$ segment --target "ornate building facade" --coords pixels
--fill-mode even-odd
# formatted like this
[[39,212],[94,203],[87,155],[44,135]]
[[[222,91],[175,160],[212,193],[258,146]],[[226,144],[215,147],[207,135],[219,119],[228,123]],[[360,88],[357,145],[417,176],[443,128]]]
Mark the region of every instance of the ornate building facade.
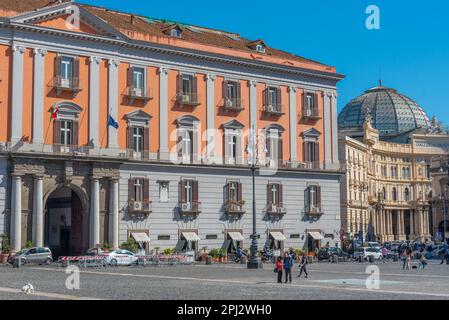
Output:
[[114,248],[132,236],[146,247],[175,248],[179,250],[229,247],[237,242],[245,248],[250,245],[252,188],[250,162],[253,152],[258,154],[256,186],[257,229],[261,236],[259,246],[294,247],[337,243],[340,228],[339,181],[342,175],[338,159],[337,112],[337,82],[343,78],[335,68],[269,47],[263,40],[250,41],[234,33],[175,23],[70,2],[41,0],[25,1],[1,0],[0,5],[0,104],[0,232],[10,236],[15,252],[29,241],[38,246],[47,245],[58,254],[79,254],[94,246],[108,244]]
[[339,114],[339,148],[340,160],[346,167],[346,181],[341,184],[342,202],[342,225],[347,234],[372,241],[415,240],[429,240],[435,235],[434,218],[429,201],[432,196],[431,162],[433,157],[447,153],[449,149],[449,136],[436,124],[435,119],[431,122],[421,107],[409,98],[398,93],[393,89],[380,86],[366,91],[363,95],[352,100]]
[[441,241],[445,240],[448,241],[449,237],[449,157],[447,154],[446,156],[436,157],[432,160],[431,166],[432,184],[432,195],[430,202],[432,210],[431,213],[433,223],[431,229],[436,238]]

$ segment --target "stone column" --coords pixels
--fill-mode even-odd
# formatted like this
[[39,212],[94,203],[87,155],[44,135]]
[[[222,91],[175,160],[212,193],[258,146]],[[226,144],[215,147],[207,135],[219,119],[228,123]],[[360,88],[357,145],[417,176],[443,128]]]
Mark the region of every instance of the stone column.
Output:
[[168,69],[160,67],[158,71],[159,71],[159,130],[159,160],[169,160],[169,152],[168,143],[169,139],[168,124]]
[[296,94],[297,90],[296,87],[289,87],[289,124],[290,130],[289,134],[290,138],[290,161],[293,163],[297,162],[297,124],[298,122],[296,105],[297,107],[297,99]]
[[22,181],[22,177],[16,174],[12,174],[12,179],[11,202],[11,240],[12,252],[17,252],[21,250],[22,244],[22,208],[21,201]]
[[119,178],[110,178],[110,210],[109,229],[109,239],[110,245],[112,249],[117,249],[119,246],[119,188]]
[[23,55],[26,50],[24,46],[12,45],[12,73],[11,71],[12,78],[12,86],[11,90],[12,94],[11,101],[11,110],[13,110],[11,117],[11,141],[13,145],[17,144],[21,140],[23,135],[22,131],[23,115],[23,68],[24,60]]
[[383,239],[384,231],[384,224],[383,213],[383,209],[380,209],[378,215],[379,213],[379,228],[378,233],[381,237],[381,239]]
[[332,92],[327,92],[323,92],[324,108],[323,116],[324,128],[324,146],[325,150],[324,154],[325,154],[324,160],[326,169],[330,168],[332,161],[332,128],[331,123],[332,119],[330,103],[331,103]]
[[[118,69],[120,62],[114,59],[109,59],[108,68],[109,72],[108,77],[109,85],[108,94],[109,100],[108,104],[109,108],[109,115],[116,121],[118,121],[118,113],[119,97],[118,92],[119,88],[118,83]],[[113,149],[118,149],[119,147],[117,137],[118,130],[111,126],[108,126],[108,148]]]
[[257,92],[256,88],[257,86],[257,82],[252,80],[250,81],[249,81],[250,101],[249,106],[250,104],[250,125],[253,130],[257,133],[257,116],[258,112],[257,99]]
[[34,188],[33,209],[32,230],[33,240],[33,244],[38,247],[42,247],[43,245],[44,222],[43,201],[43,176],[37,175],[34,178]]
[[216,76],[212,74],[207,74],[206,77],[206,157],[207,161],[215,163],[216,159],[215,158],[215,140],[214,142],[215,136],[215,101],[214,92],[215,94],[214,85]]
[[90,64],[89,89],[89,144],[95,149],[99,148],[99,84],[99,65],[102,59],[94,56],[89,58]]
[[338,105],[337,100],[338,96],[337,92],[333,92],[332,95],[331,115],[332,121],[331,119],[332,133],[332,161],[334,165],[338,165],[339,162],[338,155]]
[[40,146],[41,148],[44,143],[44,94],[45,90],[44,86],[45,66],[45,56],[47,52],[45,49],[34,49],[34,76],[33,99],[33,135],[32,142],[37,145],[35,149]]
[[99,178],[95,177],[91,177],[91,189],[90,196],[91,194],[90,205],[90,218],[91,222],[90,226],[91,230],[90,235],[91,235],[90,240],[90,248],[94,248],[100,241],[100,214],[99,191]]
[[414,236],[415,234],[415,229],[414,214],[414,210],[410,210],[410,237]]

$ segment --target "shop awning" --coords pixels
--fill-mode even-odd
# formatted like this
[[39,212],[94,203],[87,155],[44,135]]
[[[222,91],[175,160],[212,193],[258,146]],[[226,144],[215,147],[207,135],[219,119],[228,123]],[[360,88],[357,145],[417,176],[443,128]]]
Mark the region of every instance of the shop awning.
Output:
[[284,233],[277,231],[276,231],[270,231],[270,235],[272,236],[274,240],[279,241],[284,241],[288,239],[282,234]]
[[316,232],[308,232],[308,233],[312,238],[316,240],[321,240],[325,238],[320,234],[322,233]]
[[227,232],[227,233],[231,238],[232,239],[236,241],[241,241],[245,240],[244,236],[239,232]]
[[182,232],[182,236],[186,239],[184,240],[191,241],[197,241],[201,240],[198,235],[194,232]]
[[142,232],[134,232],[132,233],[131,234],[133,238],[134,238],[136,242],[150,242],[151,240],[146,233]]

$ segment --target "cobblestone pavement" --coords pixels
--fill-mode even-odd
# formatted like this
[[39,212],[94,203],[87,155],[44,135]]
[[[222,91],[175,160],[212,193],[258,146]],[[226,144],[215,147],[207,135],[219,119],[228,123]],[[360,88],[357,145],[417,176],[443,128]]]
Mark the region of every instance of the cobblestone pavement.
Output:
[[[368,263],[316,263],[308,265],[309,279],[297,278],[297,267],[293,271],[293,284],[277,284],[272,264],[265,264],[263,270],[249,270],[243,265],[234,264],[222,265],[164,266],[130,267],[112,267],[104,269],[90,268],[82,268],[80,275],[80,290],[68,290],[65,286],[67,275],[64,268],[58,268],[54,265],[46,267],[28,265],[15,270],[10,266],[0,266],[0,299],[173,299],[177,300],[192,299],[320,299],[385,299],[442,299],[449,300],[449,265],[439,265],[437,261],[432,261],[426,269],[402,270],[402,265],[394,262],[373,264],[380,268],[380,290],[367,290],[366,285]],[[18,292],[28,282],[32,284],[37,292],[27,295]]]

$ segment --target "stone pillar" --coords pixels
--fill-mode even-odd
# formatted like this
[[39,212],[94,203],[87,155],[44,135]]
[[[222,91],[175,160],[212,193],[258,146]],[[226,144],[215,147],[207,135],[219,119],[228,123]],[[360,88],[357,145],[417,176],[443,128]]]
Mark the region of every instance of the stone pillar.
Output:
[[90,57],[89,61],[90,61],[89,91],[89,144],[95,149],[99,148],[99,84],[99,65],[102,59],[98,57]]
[[296,94],[297,90],[296,87],[289,87],[289,124],[290,130],[289,134],[290,140],[290,161],[293,163],[297,162],[297,124],[298,122],[296,105],[297,107],[297,99]]
[[[108,100],[109,111],[109,115],[116,121],[118,121],[118,114],[119,96],[118,92],[119,88],[118,83],[118,69],[120,62],[114,59],[109,59],[108,68],[109,72],[108,77],[109,87],[108,92],[109,102]],[[119,148],[117,137],[118,130],[111,126],[108,126],[108,148],[115,149]]]
[[34,184],[33,213],[32,226],[33,244],[38,247],[42,247],[43,245],[44,222],[43,201],[43,177],[38,175],[34,176]]
[[45,49],[34,49],[34,72],[33,103],[33,135],[32,142],[37,145],[36,147],[44,145],[44,94],[45,90],[44,86],[45,66],[45,56],[47,52]]
[[160,67],[158,71],[159,71],[159,130],[159,160],[169,160],[169,154],[168,143],[169,139],[168,124],[168,69]]
[[22,208],[21,201],[22,181],[22,177],[16,174],[12,174],[12,179],[11,202],[11,239],[12,253],[17,252],[21,250],[22,244]]
[[12,45],[12,73],[11,71],[12,78],[12,86],[11,90],[12,94],[11,101],[11,110],[14,110],[11,114],[11,141],[13,145],[17,144],[21,140],[23,135],[22,131],[23,115],[23,68],[24,60],[23,55],[26,50],[24,46]]
[[98,244],[100,243],[100,214],[99,191],[99,178],[95,177],[91,177],[91,189],[90,196],[91,194],[90,205],[90,216],[91,222],[90,226],[91,230],[90,235],[91,233],[90,242],[90,248],[94,248]]
[[257,133],[257,116],[258,112],[257,99],[257,92],[256,88],[257,86],[257,82],[252,80],[250,81],[249,81],[250,101],[249,106],[250,104],[250,125],[253,130]]
[[414,210],[410,210],[410,237],[412,238],[415,234],[415,229],[414,214]]
[[206,138],[206,158],[208,162],[211,161],[215,163],[216,159],[215,158],[215,125],[215,100],[214,93],[215,95],[214,85],[216,76],[212,74],[207,74],[206,77]]
[[383,213],[383,209],[380,209],[378,215],[379,213],[379,228],[378,233],[381,237],[382,241],[383,240],[384,232],[384,224]]
[[110,206],[109,233],[109,239],[110,245],[112,249],[117,249],[119,246],[119,187],[119,178],[111,178],[110,181]]
[[339,164],[338,153],[338,105],[337,100],[338,96],[337,92],[333,92],[332,94],[331,115],[332,121],[331,119],[332,133],[332,161],[335,166]]
[[332,162],[332,128],[331,123],[332,119],[330,103],[331,103],[332,92],[326,92],[326,90],[323,94],[324,106],[323,112],[324,132],[323,131],[324,137],[324,149],[325,147],[324,156],[325,168],[327,169],[331,166]]

